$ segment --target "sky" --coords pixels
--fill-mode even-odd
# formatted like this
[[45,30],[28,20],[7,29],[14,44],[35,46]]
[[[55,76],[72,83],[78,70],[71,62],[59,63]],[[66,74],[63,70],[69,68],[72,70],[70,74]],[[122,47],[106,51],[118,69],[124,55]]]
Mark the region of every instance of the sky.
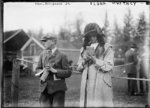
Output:
[[134,5],[135,4],[126,5],[123,3],[120,4],[122,5],[112,4],[112,2],[108,2],[104,5],[94,5],[95,1],[94,3],[93,1],[91,6],[90,2],[73,2],[68,4],[70,5],[66,5],[66,3],[54,5],[52,3],[48,2],[36,3],[38,2],[28,2],[18,3],[20,2],[14,3],[16,2],[12,2],[7,3],[4,3],[4,11],[3,15],[4,23],[4,31],[20,29],[22,29],[26,31],[31,30],[38,30],[42,27],[45,33],[50,32],[56,32],[61,28],[59,27],[63,27],[67,24],[72,23],[79,17],[82,18],[84,22],[83,21],[82,28],[84,28],[84,27],[87,23],[94,22],[98,23],[102,28],[104,24],[105,14],[106,10],[107,12],[108,19],[111,28],[114,23],[114,20],[117,19],[118,24],[123,27],[123,18],[126,13],[127,13],[127,9],[130,8],[134,18],[134,20],[136,20],[141,12],[144,12],[148,21],[149,17],[149,6],[144,3],[139,3],[139,2]]

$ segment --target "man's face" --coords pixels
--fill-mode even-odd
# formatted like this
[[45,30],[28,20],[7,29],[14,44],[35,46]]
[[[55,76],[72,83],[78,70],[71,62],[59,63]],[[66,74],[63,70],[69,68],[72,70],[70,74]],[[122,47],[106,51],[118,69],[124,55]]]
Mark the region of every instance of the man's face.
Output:
[[44,44],[45,48],[48,49],[52,49],[55,45],[55,41],[51,39],[49,39],[45,41]]

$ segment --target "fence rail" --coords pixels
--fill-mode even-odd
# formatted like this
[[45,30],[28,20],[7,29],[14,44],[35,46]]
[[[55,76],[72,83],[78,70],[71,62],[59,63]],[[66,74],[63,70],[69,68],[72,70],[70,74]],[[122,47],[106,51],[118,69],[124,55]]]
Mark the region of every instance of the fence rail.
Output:
[[[13,66],[12,79],[11,91],[12,95],[12,103],[13,107],[17,107],[18,105],[18,98],[19,84],[20,69],[20,62],[19,61],[27,62],[32,64],[36,64],[38,62],[31,61],[29,60],[25,60],[20,58],[16,58],[13,62]],[[131,80],[144,81],[148,81],[149,83],[150,79],[135,78],[121,77],[112,76],[112,78],[126,80]],[[131,63],[127,64],[121,65],[113,66],[117,68],[127,65],[131,65]],[[80,74],[82,73],[78,71],[76,71],[74,70],[73,73]],[[75,66],[70,66],[73,67],[77,67]]]
[[[120,77],[112,76],[112,78],[120,79],[129,80],[133,80],[146,81],[150,81],[150,79],[136,78],[132,78],[124,77]],[[31,61],[18,58],[16,59],[18,60],[30,63],[34,64],[38,62],[35,62]],[[132,63],[128,63],[126,64],[114,66],[114,68],[118,68],[124,66],[134,64]],[[71,71],[74,73],[81,74],[81,72],[75,71]],[[71,66],[72,68],[76,68],[76,66]]]

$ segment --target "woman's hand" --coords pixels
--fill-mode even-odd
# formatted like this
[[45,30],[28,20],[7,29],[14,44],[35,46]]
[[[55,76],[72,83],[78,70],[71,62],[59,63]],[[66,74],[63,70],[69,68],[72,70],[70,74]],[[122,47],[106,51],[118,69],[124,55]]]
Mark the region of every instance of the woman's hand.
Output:
[[88,56],[87,51],[84,51],[83,55],[83,59],[86,61],[88,58]]
[[95,56],[91,56],[91,59],[95,65],[96,62],[96,57]]
[[95,64],[96,60],[96,57],[87,52],[86,57],[88,60],[92,60]]
[[83,57],[85,60],[89,60],[91,57],[92,56],[89,52],[85,51],[83,55]]

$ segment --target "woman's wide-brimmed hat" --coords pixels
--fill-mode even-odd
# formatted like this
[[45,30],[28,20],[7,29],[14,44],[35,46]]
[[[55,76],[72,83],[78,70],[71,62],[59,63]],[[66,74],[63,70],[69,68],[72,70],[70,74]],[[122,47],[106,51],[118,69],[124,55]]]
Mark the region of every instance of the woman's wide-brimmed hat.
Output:
[[103,34],[102,31],[102,30],[99,26],[98,24],[94,23],[90,23],[86,25],[84,31],[83,37],[94,35],[100,34],[99,35]]

